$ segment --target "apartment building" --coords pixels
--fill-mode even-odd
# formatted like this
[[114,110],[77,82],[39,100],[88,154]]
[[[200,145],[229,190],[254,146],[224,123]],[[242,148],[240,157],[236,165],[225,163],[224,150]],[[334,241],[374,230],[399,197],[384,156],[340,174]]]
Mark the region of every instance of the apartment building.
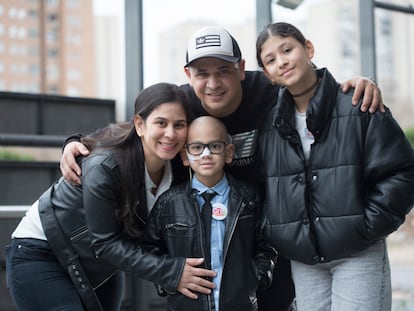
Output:
[[35,93],[42,93],[88,97],[96,95],[94,23],[91,0],[0,0],[0,91]]

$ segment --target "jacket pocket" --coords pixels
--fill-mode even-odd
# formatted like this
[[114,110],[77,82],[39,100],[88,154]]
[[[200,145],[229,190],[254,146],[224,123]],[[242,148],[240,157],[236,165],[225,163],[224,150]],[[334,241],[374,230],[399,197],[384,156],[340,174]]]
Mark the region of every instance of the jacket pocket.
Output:
[[164,222],[163,231],[163,235],[165,238],[165,242],[170,256],[175,257],[187,257],[191,256],[202,255],[194,252],[196,248],[198,249],[196,241],[200,240],[195,220],[189,217],[171,217]]
[[70,238],[70,239],[72,243],[76,243],[76,242],[85,238],[88,238],[88,230],[87,225],[85,225],[81,227],[76,229],[76,230],[71,233]]
[[164,222],[165,226],[164,224],[165,235],[172,238],[178,238],[193,237],[196,232],[196,225],[195,220],[189,217],[170,217],[172,218],[167,217]]

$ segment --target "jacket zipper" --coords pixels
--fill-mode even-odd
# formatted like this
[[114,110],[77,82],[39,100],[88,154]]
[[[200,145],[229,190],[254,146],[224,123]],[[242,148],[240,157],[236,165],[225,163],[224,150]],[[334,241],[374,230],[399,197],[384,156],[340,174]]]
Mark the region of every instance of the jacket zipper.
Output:
[[302,147],[302,155],[305,162],[305,175],[306,173],[305,180],[306,180],[305,201],[308,218],[310,229],[311,240],[315,248],[319,263],[319,258],[321,257],[318,238],[315,231],[314,216],[311,208],[312,202],[311,195],[312,189],[312,180],[313,176],[312,171],[312,166],[311,164],[314,151],[314,147],[315,141],[311,146],[309,157],[307,164],[306,165],[306,161]]

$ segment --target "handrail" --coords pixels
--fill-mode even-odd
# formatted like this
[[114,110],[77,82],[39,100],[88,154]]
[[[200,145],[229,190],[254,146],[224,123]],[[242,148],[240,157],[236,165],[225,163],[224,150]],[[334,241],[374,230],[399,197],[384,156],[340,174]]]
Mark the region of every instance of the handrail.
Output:
[[63,146],[63,144],[67,136],[55,135],[42,135],[20,134],[0,134],[0,145],[13,146],[26,146],[30,147],[34,146],[39,147],[59,147]]
[[11,218],[22,217],[30,207],[29,205],[0,205],[0,219],[5,218]]

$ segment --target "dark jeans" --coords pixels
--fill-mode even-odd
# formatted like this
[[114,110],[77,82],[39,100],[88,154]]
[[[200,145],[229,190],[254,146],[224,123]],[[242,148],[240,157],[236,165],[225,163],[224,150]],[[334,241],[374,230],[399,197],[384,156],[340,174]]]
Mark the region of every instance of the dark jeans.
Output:
[[[6,249],[6,271],[7,281],[11,296],[19,311],[30,311],[34,310],[51,311],[85,311],[84,307],[78,294],[68,274],[58,261],[53,252],[49,247],[47,241],[43,241],[35,239],[12,239],[11,243]],[[96,292],[105,311],[116,311],[120,310],[123,285],[123,273],[116,274],[104,284],[97,289]]]

